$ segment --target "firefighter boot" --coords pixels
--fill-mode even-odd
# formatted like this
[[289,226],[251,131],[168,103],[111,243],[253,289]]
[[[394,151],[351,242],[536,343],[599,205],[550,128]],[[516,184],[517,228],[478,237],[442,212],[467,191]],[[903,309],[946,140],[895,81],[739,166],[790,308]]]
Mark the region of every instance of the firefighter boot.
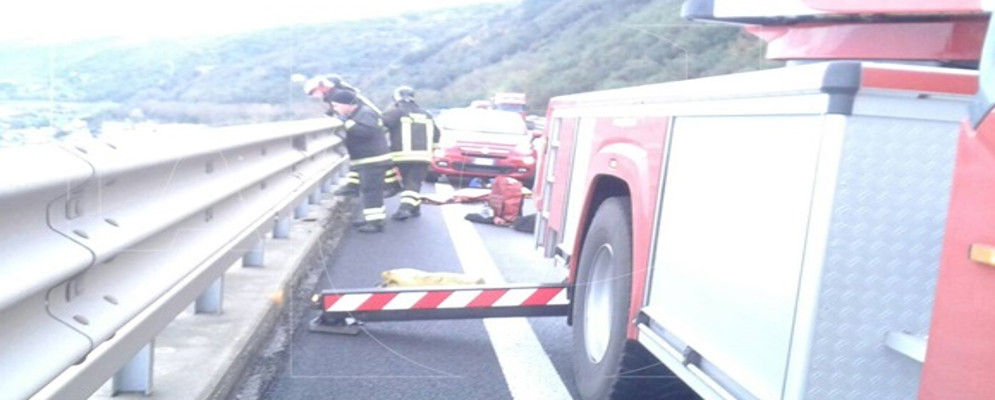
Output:
[[413,206],[411,210],[410,211],[412,217],[420,217],[420,205],[416,206]]
[[364,224],[358,228],[358,231],[362,233],[382,233],[385,229],[385,222],[381,220],[376,221],[368,221]]
[[411,205],[405,204],[401,204],[398,210],[392,215],[392,219],[396,220],[401,221],[405,220],[413,216],[412,209]]

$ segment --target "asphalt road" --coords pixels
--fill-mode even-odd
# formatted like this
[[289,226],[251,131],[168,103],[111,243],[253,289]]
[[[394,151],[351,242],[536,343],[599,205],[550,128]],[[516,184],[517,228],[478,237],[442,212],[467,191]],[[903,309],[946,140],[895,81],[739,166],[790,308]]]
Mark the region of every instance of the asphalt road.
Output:
[[[234,398],[245,399],[569,399],[577,397],[570,364],[570,331],[564,317],[388,322],[367,322],[357,336],[310,332],[306,325],[320,312],[305,307],[304,301],[296,300],[265,351],[250,368]],[[476,224],[461,219],[466,214],[480,209],[480,203],[438,206],[424,205],[421,217],[402,222],[390,221],[384,234],[364,234],[349,230],[336,248],[327,248],[323,265],[315,267],[311,282],[316,291],[327,288],[369,288],[379,282],[381,271],[397,268],[416,268],[431,271],[457,272],[472,271],[488,278],[489,283],[502,280],[516,283],[561,282],[564,274],[534,250],[531,234],[514,231],[510,228]],[[388,214],[397,208],[397,198],[388,200]],[[434,191],[434,185],[426,184],[426,191]],[[440,192],[449,187],[438,183]]]

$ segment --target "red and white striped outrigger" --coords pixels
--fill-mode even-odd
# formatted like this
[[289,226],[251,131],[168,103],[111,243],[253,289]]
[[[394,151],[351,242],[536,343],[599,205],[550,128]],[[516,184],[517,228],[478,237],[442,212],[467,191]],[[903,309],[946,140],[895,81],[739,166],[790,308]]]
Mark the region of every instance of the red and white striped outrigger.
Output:
[[536,284],[526,285],[485,286],[481,285],[328,290],[312,296],[312,304],[323,313],[311,323],[311,331],[356,334],[362,322],[458,319],[513,317],[567,316],[569,309],[569,300],[567,294],[567,284]]

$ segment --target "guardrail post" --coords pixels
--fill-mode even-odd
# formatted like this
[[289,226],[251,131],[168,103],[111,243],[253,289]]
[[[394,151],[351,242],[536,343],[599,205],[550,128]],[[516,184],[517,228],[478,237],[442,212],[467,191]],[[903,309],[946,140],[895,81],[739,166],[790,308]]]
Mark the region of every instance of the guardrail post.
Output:
[[309,204],[320,204],[321,200],[321,194],[319,190],[315,189],[309,196],[308,200]]
[[243,267],[264,267],[264,253],[265,245],[264,240],[260,239],[252,247],[243,257]]
[[322,182],[321,187],[320,189],[322,193],[329,193],[331,192],[334,185],[334,181],[332,177],[328,175]]
[[300,219],[305,218],[308,214],[309,210],[307,201],[303,201],[295,208],[294,217],[296,219]]
[[150,395],[152,391],[154,339],[136,353],[134,357],[119,370],[114,376],[112,380],[112,389],[113,395],[128,393],[139,393],[145,395]]
[[292,221],[289,215],[284,215],[286,214],[282,212],[277,215],[273,232],[273,239],[284,239],[289,238],[291,229]]
[[222,314],[223,288],[223,282],[224,278],[222,275],[209,286],[205,290],[195,301],[195,314]]

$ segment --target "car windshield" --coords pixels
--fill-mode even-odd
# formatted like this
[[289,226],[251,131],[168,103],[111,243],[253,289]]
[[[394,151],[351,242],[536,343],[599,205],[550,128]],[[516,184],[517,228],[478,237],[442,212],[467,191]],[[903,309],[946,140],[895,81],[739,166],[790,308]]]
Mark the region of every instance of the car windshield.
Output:
[[511,112],[492,110],[468,109],[453,109],[442,112],[437,118],[437,122],[440,127],[449,130],[471,131],[487,133],[527,135],[526,127],[521,115]]

